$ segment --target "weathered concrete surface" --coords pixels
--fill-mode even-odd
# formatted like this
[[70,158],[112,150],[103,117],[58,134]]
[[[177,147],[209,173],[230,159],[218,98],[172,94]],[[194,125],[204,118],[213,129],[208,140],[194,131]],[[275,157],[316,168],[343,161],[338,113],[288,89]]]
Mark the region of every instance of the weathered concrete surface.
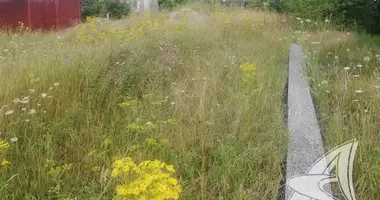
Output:
[[[309,86],[305,76],[305,63],[300,45],[296,44],[292,44],[290,51],[289,64],[288,100],[288,128],[290,139],[287,156],[286,179],[287,180],[294,176],[305,174],[309,168],[313,166],[313,163],[319,159],[324,153],[323,143],[318,122],[313,104]],[[292,191],[288,186],[285,195],[287,200],[291,195]],[[298,200],[309,200],[311,199],[300,195],[296,195]]]

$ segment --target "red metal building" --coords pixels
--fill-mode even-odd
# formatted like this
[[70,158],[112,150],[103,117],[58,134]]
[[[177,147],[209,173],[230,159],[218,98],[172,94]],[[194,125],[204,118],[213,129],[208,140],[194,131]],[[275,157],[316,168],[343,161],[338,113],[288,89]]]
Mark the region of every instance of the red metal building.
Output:
[[37,29],[41,28],[46,29],[56,28],[60,29],[69,27],[74,23],[80,20],[80,0],[0,0],[0,26],[11,27],[15,27],[19,26],[22,22],[25,26]]

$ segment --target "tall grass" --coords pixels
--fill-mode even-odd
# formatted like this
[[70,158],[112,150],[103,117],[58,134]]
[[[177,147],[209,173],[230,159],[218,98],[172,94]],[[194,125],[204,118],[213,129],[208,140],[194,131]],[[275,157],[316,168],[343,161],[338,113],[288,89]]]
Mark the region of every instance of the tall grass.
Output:
[[355,159],[354,176],[355,191],[358,199],[365,199],[372,200],[379,199],[380,193],[380,121],[379,114],[380,76],[379,72],[380,66],[380,50],[375,44],[378,39],[353,33],[337,31],[322,22],[323,26],[312,32],[307,31],[300,35],[302,41],[305,47],[305,54],[308,58],[308,66],[310,82],[313,88],[313,93],[319,113],[319,115],[326,141],[327,148],[330,149],[345,142],[353,139],[357,139],[359,144]]
[[[111,176],[112,164],[116,158],[131,157],[136,164],[148,160],[160,160],[175,167],[177,178],[182,188],[181,199],[276,199],[281,177],[281,164],[287,144],[283,123],[282,91],[286,75],[286,64],[291,31],[283,17],[272,13],[247,11],[238,8],[224,9],[216,7],[207,8],[197,6],[197,12],[182,10],[178,16],[169,18],[163,13],[132,16],[124,20],[115,22],[100,22],[95,19],[70,30],[50,33],[24,32],[10,34],[0,33],[0,137],[9,144],[8,148],[1,149],[0,184],[0,199],[111,199],[120,180]],[[250,67],[241,69],[243,63]]]

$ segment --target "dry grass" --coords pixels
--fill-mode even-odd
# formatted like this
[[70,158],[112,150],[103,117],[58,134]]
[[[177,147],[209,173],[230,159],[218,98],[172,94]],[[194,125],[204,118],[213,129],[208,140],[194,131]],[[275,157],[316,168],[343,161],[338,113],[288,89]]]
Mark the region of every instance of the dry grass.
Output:
[[[380,137],[379,133],[380,129],[380,120],[379,116],[380,78],[379,70],[380,64],[380,48],[374,45],[366,45],[359,40],[360,35],[333,30],[326,27],[314,32],[306,32],[302,37],[308,59],[309,73],[315,99],[319,112],[319,116],[323,126],[323,133],[326,139],[327,148],[329,149],[341,144],[352,139],[358,139],[359,145],[355,160],[354,173],[354,181],[357,198],[372,200],[379,199],[380,193]],[[317,40],[321,44],[315,44]],[[371,40],[375,41],[376,37]]]
[[[197,6],[197,10],[211,20],[201,21],[195,26],[187,26],[186,14],[178,21],[170,20],[165,13],[129,17],[125,20],[106,24],[93,20],[66,32],[48,33],[0,34],[0,125],[1,138],[9,143],[9,148],[2,150],[1,159],[11,162],[0,167],[0,199],[111,199],[119,182],[110,176],[111,165],[115,157],[131,157],[136,162],[158,159],[174,166],[177,177],[182,187],[181,199],[276,199],[281,177],[281,164],[287,144],[283,124],[282,92],[286,75],[286,64],[291,32],[283,16],[265,12]],[[247,74],[238,67],[243,63],[249,63],[257,68],[256,73],[244,82]],[[29,103],[12,102],[17,98],[23,99],[29,97]],[[130,105],[120,106],[123,101]],[[5,115],[9,110],[13,114]]]

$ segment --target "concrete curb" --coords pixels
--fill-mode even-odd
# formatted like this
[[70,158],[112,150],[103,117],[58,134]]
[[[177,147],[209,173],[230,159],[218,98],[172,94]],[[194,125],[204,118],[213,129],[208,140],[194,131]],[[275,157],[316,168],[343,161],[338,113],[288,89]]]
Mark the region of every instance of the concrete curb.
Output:
[[[304,174],[324,153],[323,142],[317,118],[312,99],[308,82],[305,78],[305,61],[302,54],[302,47],[298,44],[291,44],[289,59],[288,90],[288,121],[289,141],[287,157],[286,176],[286,181],[295,176]],[[288,187],[286,187],[285,195],[285,199],[288,200],[292,194],[292,190]],[[309,200],[310,198],[306,197],[296,199],[305,199]]]

